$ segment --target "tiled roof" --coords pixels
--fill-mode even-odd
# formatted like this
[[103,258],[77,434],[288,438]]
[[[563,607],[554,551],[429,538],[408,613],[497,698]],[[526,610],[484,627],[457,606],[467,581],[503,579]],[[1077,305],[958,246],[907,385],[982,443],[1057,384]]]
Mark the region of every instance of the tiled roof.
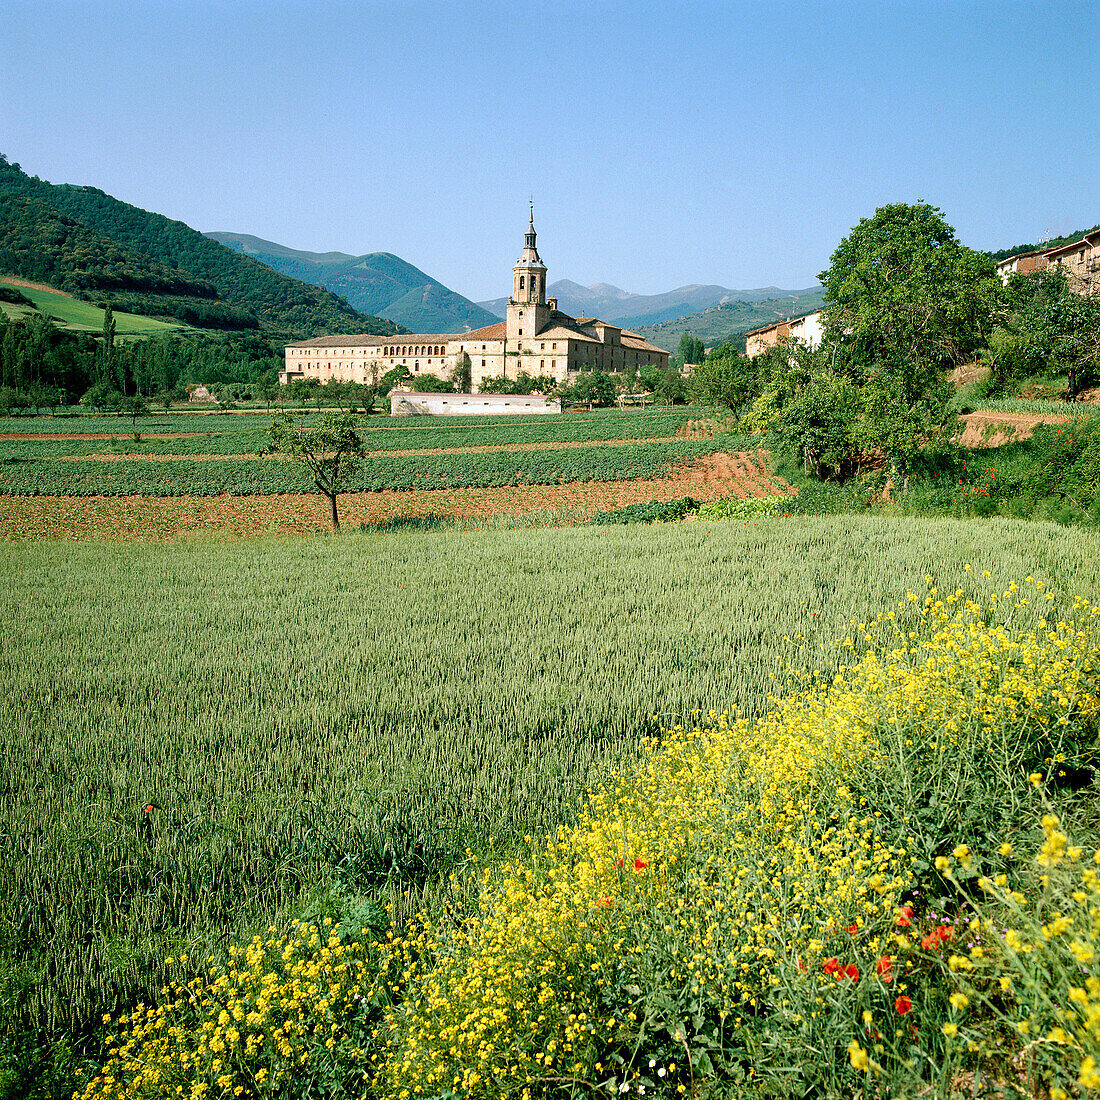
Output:
[[387,342],[388,338],[381,337],[369,334],[361,334],[357,335],[338,335],[317,337],[304,341],[286,344],[288,348],[297,348],[339,347],[352,346],[358,347],[365,346],[376,346]]
[[502,321],[496,324],[464,333],[452,335],[447,339],[454,340],[490,340],[503,339],[506,333],[506,322]]
[[647,341],[642,337],[632,333],[628,333],[624,331],[621,337],[623,346],[631,348],[633,350],[638,350],[663,354],[669,354],[665,350]]
[[1048,250],[1045,255],[1052,256],[1061,253],[1074,251],[1086,246],[1091,246],[1100,241],[1100,231],[1096,231],[1087,234],[1079,240]]

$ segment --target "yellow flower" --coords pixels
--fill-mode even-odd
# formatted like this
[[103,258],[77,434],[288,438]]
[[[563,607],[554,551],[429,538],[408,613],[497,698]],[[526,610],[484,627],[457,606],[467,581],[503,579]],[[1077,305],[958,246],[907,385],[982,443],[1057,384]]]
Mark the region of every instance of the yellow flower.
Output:
[[969,1004],[969,1000],[963,993],[955,992],[949,997],[949,1002],[953,1008],[960,1011],[966,1008]]
[[869,1070],[869,1057],[867,1053],[860,1045],[857,1040],[853,1039],[848,1046],[848,1051],[851,1064],[854,1069],[866,1072]]
[[941,1029],[942,1033],[947,1037],[952,1038],[958,1035],[958,1028],[956,1024],[952,1022],[944,1024]]

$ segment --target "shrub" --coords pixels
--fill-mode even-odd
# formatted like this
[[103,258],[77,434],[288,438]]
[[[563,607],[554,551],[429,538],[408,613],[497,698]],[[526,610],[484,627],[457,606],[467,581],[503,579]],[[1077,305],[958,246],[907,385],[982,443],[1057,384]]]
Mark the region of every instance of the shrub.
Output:
[[664,522],[677,520],[694,511],[700,506],[692,497],[684,497],[674,500],[661,502],[651,501],[635,503],[613,511],[596,513],[589,522],[593,525],[607,525]]

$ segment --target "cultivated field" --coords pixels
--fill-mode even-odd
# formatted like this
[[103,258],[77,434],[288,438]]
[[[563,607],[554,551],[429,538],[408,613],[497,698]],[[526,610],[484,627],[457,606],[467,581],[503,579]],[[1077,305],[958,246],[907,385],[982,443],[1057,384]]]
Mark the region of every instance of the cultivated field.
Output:
[[758,714],[787,666],[832,665],[850,619],[870,617],[930,573],[946,588],[964,577],[963,562],[1005,578],[1033,574],[1061,591],[1100,594],[1100,546],[1083,532],[1008,522],[894,521],[840,518],[641,528],[348,535],[341,539],[150,545],[10,544],[0,549],[5,646],[0,661],[0,724],[8,731],[0,806],[0,951],[4,1002],[17,1023],[79,1028],[157,987],[166,955],[219,953],[237,937],[294,913],[323,912],[328,889],[396,902],[400,911],[439,904],[447,874],[468,865],[467,847],[485,854],[572,819],[582,789],[624,759],[642,736],[697,709],[736,707]]
[[[0,278],[0,284],[14,287],[35,304],[39,313],[50,317],[62,328],[68,330],[100,333],[103,329],[104,310],[59,291],[23,280],[11,278]],[[194,331],[187,326],[124,312],[114,312],[117,335],[150,335],[171,331]],[[13,318],[27,316],[31,312],[28,307],[10,303],[0,303],[0,310]]]
[[[577,523],[596,513],[640,501],[692,495],[698,500],[786,492],[784,484],[767,473],[763,458],[738,437],[717,431],[692,409],[605,411],[517,422],[515,418],[460,418],[442,423],[375,418],[362,421],[367,453],[362,470],[349,479],[340,509],[347,525],[377,525],[414,517],[447,516],[466,522]],[[157,538],[198,531],[234,536],[324,530],[328,516],[301,467],[274,457],[264,457],[270,414],[200,414],[143,417],[137,442],[120,418],[16,418],[0,421],[0,538],[52,537]]]

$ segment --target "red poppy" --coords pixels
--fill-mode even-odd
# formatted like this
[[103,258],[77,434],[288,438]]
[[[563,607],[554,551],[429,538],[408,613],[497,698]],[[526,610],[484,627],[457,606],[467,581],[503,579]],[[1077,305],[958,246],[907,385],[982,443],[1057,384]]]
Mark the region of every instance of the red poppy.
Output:
[[602,908],[609,908],[611,905],[611,899],[609,895],[605,894],[600,897],[596,903],[597,907]]
[[892,965],[893,961],[892,957],[887,955],[880,958],[875,965],[876,972],[887,982],[892,981]]
[[894,1005],[896,1012],[900,1015],[908,1014],[912,1009],[912,1001],[908,996],[900,995],[895,1000]]
[[912,907],[908,906],[904,906],[899,909],[895,922],[898,927],[906,927],[910,926],[913,913]]
[[854,982],[859,980],[859,970],[855,964],[848,964],[844,969],[847,977]]
[[615,865],[617,869],[622,869],[624,865],[624,862],[622,858],[618,858]]
[[154,808],[153,804],[149,803],[143,807],[144,812],[147,814],[151,813],[152,809]]
[[824,973],[828,975],[840,975],[841,969],[838,959],[835,956],[826,960],[823,964],[822,968]]
[[636,858],[633,863],[633,867],[635,871],[639,871],[643,870],[647,867],[647,863],[640,858]]
[[805,960],[800,958],[797,962],[797,967],[800,972],[807,972],[809,968],[808,964]]
[[853,925],[847,926],[846,931],[852,936],[858,935],[859,929],[858,924],[851,924]]

